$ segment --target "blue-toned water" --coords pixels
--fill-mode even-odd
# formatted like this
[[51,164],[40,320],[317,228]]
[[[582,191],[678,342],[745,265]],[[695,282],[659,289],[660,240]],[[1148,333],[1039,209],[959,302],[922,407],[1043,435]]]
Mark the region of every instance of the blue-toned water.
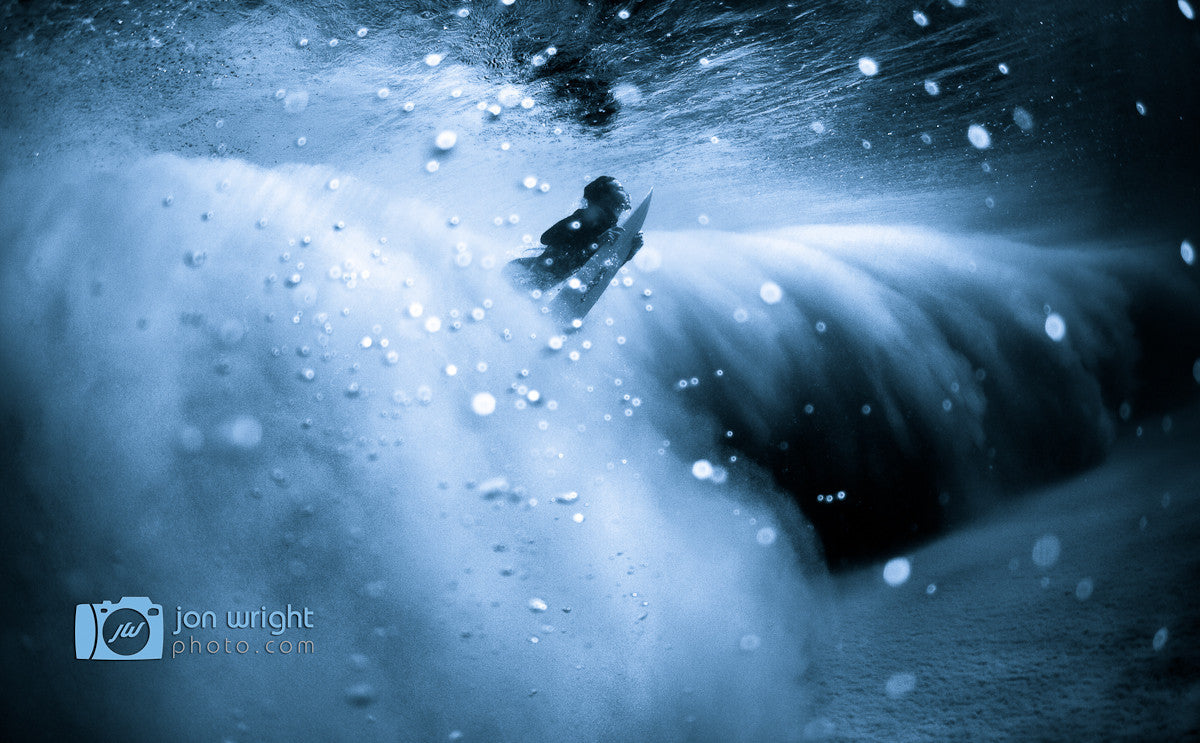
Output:
[[[99,725],[127,739],[772,740],[871,735],[837,717],[829,663],[844,669],[847,582],[827,572],[898,554],[986,515],[1032,486],[1085,471],[1145,432],[1174,447],[1200,382],[1200,301],[1195,275],[1197,30],[1182,4],[1070,4],[1040,9],[979,4],[567,4],[518,1],[400,6],[280,4],[12,4],[6,8],[1,216],[7,583],[36,622],[6,621],[6,667],[37,676],[29,709],[5,711],[24,732],[33,713],[74,700],[46,729],[86,737]],[[312,607],[314,658],[192,653],[150,664],[75,662],[62,631],[75,604],[137,595],[163,603],[169,646],[176,610]],[[576,332],[566,332],[499,272],[576,204],[584,183],[615,174],[635,197],[656,189],[643,249]],[[1101,513],[1120,488],[1104,475],[1092,481]],[[899,699],[923,687],[904,678],[877,693]],[[153,712],[142,717],[116,704],[131,695]]]

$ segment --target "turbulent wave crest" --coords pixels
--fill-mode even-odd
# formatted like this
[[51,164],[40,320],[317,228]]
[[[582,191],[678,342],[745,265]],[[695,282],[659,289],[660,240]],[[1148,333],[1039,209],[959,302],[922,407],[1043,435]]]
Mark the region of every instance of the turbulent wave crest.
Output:
[[[236,734],[241,720],[270,721],[271,733],[337,738],[360,728],[393,738],[512,740],[578,731],[578,739],[788,739],[800,736],[810,716],[810,644],[823,613],[818,561],[795,511],[747,471],[699,480],[678,450],[699,448],[701,439],[670,441],[658,421],[690,415],[675,398],[650,401],[652,375],[632,375],[614,340],[585,332],[566,337],[498,278],[505,247],[418,204],[387,199],[347,176],[309,167],[263,171],[244,164],[161,157],[107,178],[8,180],[4,221],[5,407],[21,431],[19,493],[33,506],[7,526],[18,543],[39,542],[60,564],[23,566],[23,599],[57,612],[62,605],[142,590],[168,608],[225,610],[268,603],[310,605],[320,620],[310,634],[329,672],[314,676],[302,658],[250,662],[235,655],[151,665],[113,689],[157,705],[182,697],[214,710],[198,737]],[[52,665],[62,639],[58,625],[25,636]],[[89,724],[105,703],[96,697],[58,725]],[[462,707],[465,698],[490,700],[485,708]],[[178,722],[163,714],[164,735]]]

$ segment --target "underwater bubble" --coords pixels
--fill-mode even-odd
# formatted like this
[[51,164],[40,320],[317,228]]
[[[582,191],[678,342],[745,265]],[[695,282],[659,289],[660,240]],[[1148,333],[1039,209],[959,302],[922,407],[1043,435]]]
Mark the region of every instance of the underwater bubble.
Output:
[[761,639],[756,634],[748,634],[741,637],[739,641],[739,648],[745,652],[752,652],[758,649],[761,645]]
[[778,303],[782,298],[783,292],[780,286],[776,283],[772,281],[766,281],[760,288],[759,295],[763,302],[770,305]]
[[443,59],[442,55],[435,53],[430,53],[425,56],[424,59],[425,64],[431,67],[434,67],[440,64]]
[[473,396],[471,403],[471,407],[474,413],[480,416],[485,416],[490,415],[496,410],[496,400],[492,394],[485,392],[480,392]]
[[548,610],[548,605],[546,601],[538,597],[533,597],[528,600],[528,606],[530,610],[536,613],[544,612]]
[[1058,313],[1050,313],[1046,318],[1044,325],[1044,331],[1050,339],[1056,342],[1063,340],[1066,330],[1066,324],[1064,319]]
[[1169,635],[1167,628],[1163,627],[1158,629],[1153,638],[1152,646],[1155,651],[1161,651],[1167,642]]
[[186,265],[192,268],[199,268],[203,266],[207,259],[207,253],[202,250],[193,250],[185,253],[184,258],[185,265]]
[[1001,63],[998,65],[998,69],[1001,74],[1007,75],[1010,71],[1009,66],[1005,63]]
[[900,557],[888,561],[883,568],[883,577],[885,581],[889,586],[896,587],[901,585],[907,581],[911,573],[911,566],[910,561],[906,558]]
[[936,81],[930,80],[924,80],[924,88],[927,93],[932,96],[937,96],[940,92],[940,85]]
[[299,147],[304,147],[307,143],[306,137],[300,136],[296,141],[296,145]]
[[777,534],[776,530],[770,527],[764,527],[759,529],[756,535],[756,540],[760,545],[769,546],[773,544],[777,538]]
[[968,139],[972,145],[978,149],[986,149],[991,146],[991,136],[987,129],[980,125],[976,124],[971,124],[968,129]]
[[538,182],[537,177],[531,175],[524,178],[522,182],[523,186],[527,189],[532,189],[536,187]]
[[1178,6],[1180,11],[1187,20],[1194,20],[1195,16],[1194,10],[1191,4],[1186,0],[1178,0]]
[[925,14],[917,10],[914,10],[912,16],[914,22],[921,27],[927,27],[929,24],[929,19]]
[[908,673],[898,673],[891,676],[886,683],[885,688],[886,693],[889,697],[894,699],[899,698],[911,692],[915,687],[916,680],[915,675]]
[[582,523],[586,519],[582,513],[575,513],[572,517],[572,521],[576,523]]
[[693,476],[702,480],[712,478],[714,471],[713,465],[707,459],[701,459],[694,462],[691,469]]
[[390,95],[390,89],[387,87],[380,87],[377,92],[377,97],[380,99],[387,99]]
[[335,38],[331,38],[328,43],[329,47],[334,47],[338,46],[340,42],[339,39]]
[[434,333],[439,331],[442,324],[440,318],[433,316],[427,318],[424,324],[425,330],[430,333]]
[[230,423],[226,432],[229,443],[238,448],[245,450],[253,449],[260,444],[263,436],[263,429],[261,424],[256,418],[249,416],[239,416]]
[[457,142],[457,136],[456,132],[449,130],[444,130],[438,134],[435,140],[435,144],[437,148],[443,151],[447,151],[453,148]]
[[433,173],[439,170],[440,164],[436,160],[432,160],[427,162],[425,166],[425,170],[430,173]]
[[1187,240],[1183,240],[1180,246],[1180,255],[1183,261],[1189,266],[1194,265],[1196,257],[1195,250],[1192,244]]
[[1035,564],[1042,568],[1049,568],[1056,564],[1060,556],[1061,550],[1061,544],[1059,539],[1053,535],[1044,535],[1035,541],[1032,551],[1032,559]]
[[873,76],[877,74],[879,70],[878,64],[874,59],[866,57],[858,59],[858,67],[861,73],[868,76]]
[[306,38],[301,38],[298,42],[298,46],[302,48],[307,47],[310,41]]
[[408,112],[412,112],[415,108],[415,104],[411,101],[406,101],[402,107],[404,111]]
[[1092,578],[1083,578],[1077,585],[1075,592],[1076,598],[1081,601],[1084,601],[1091,597],[1094,589],[1094,584]]
[[1141,101],[1137,101],[1135,104],[1135,109],[1139,115],[1144,116],[1147,114],[1147,108],[1145,104]]
[[815,121],[810,124],[810,129],[815,133],[819,135],[824,133],[826,131],[826,127],[824,123],[820,121]]
[[1016,106],[1013,112],[1013,120],[1022,131],[1027,132],[1031,131],[1034,126],[1034,121],[1032,115],[1024,107]]
[[361,27],[357,30],[356,35],[360,38],[364,38],[368,33],[368,29],[365,27]]
[[630,17],[630,11],[622,9],[617,14],[619,19],[626,20]]
[[521,100],[520,104],[522,109],[531,109],[535,104],[534,99],[530,97],[526,97]]

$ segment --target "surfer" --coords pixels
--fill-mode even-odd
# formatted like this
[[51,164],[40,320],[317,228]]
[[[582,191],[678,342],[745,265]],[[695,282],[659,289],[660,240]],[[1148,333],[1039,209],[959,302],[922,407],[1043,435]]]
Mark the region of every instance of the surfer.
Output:
[[[584,205],[546,230],[540,238],[543,249],[538,255],[515,259],[509,265],[510,276],[515,284],[524,288],[546,290],[564,281],[581,268],[600,247],[619,238],[622,229],[616,225],[620,215],[631,208],[630,199],[621,184],[610,176],[601,176],[587,185],[583,191]],[[626,263],[643,245],[640,231],[632,240],[632,249],[625,259]]]

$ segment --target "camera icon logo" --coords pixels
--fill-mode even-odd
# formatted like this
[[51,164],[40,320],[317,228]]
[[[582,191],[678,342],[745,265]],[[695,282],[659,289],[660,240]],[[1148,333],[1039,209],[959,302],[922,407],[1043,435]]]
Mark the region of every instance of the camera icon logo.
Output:
[[75,621],[75,643],[77,659],[104,660],[149,660],[162,658],[163,640],[162,608],[147,597],[124,597],[114,604],[108,600],[98,604],[81,604],[76,606]]

